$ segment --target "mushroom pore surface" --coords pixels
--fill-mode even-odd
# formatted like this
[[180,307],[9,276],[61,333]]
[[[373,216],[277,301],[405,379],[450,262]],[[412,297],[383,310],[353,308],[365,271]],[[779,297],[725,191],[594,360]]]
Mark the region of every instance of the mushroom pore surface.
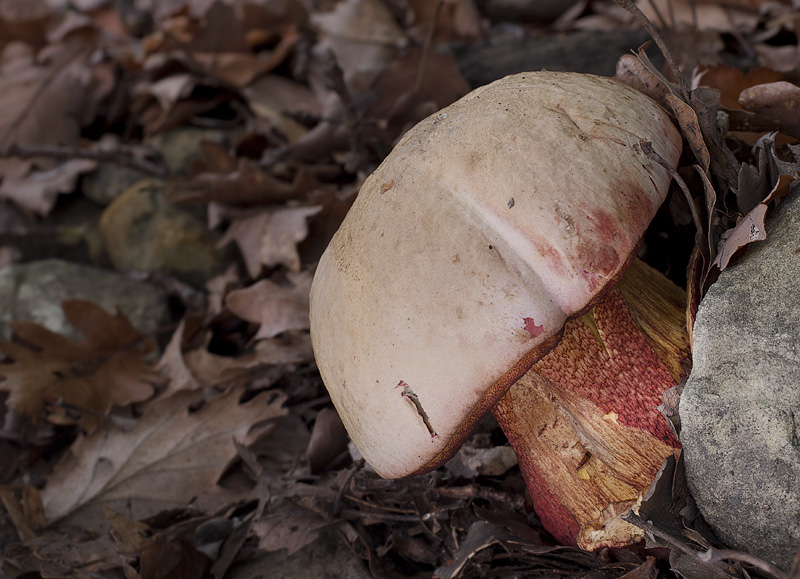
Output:
[[649,140],[657,153],[675,167],[681,150],[681,137],[665,112],[647,97],[614,79],[574,73],[537,72],[512,75],[476,90],[412,128],[364,184],[352,208],[319,263],[311,291],[311,335],[318,367],[336,408],[357,448],[381,477],[396,478],[440,465],[456,451],[479,418],[525,370],[557,342],[567,319],[585,311],[608,284],[617,281],[667,192],[670,178],[666,170],[643,154],[638,143]]

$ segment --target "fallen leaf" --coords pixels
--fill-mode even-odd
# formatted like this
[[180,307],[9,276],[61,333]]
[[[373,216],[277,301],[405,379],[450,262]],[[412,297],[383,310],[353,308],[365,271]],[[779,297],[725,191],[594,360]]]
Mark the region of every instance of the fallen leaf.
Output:
[[94,104],[90,98],[93,88],[93,80],[88,57],[94,46],[94,40],[91,35],[73,34],[62,42],[49,45],[35,56],[30,48],[20,43],[13,43],[5,47],[0,64],[0,154],[7,154],[13,145],[72,145],[78,142],[82,125],[94,118]]
[[[235,165],[234,170],[217,172],[205,171],[195,175],[188,179],[174,182],[168,195],[174,202],[208,202],[215,201],[231,205],[275,204],[302,197],[318,185],[316,179],[302,171],[297,174],[293,182],[280,181],[259,167],[257,163],[248,159],[241,158],[237,160],[231,159]],[[204,151],[212,146],[205,145]]]
[[208,73],[237,87],[243,87],[248,85],[257,77],[273,70],[285,60],[300,37],[295,27],[291,26],[285,29],[277,46],[271,52],[260,52],[256,54],[215,52],[195,55],[196,60],[205,68]]
[[138,558],[138,572],[137,579],[165,579],[169,577],[179,577],[189,579],[202,579],[211,564],[210,560],[196,549],[190,541],[171,536],[171,529],[162,530],[156,529],[145,523],[129,519],[107,507],[104,512],[111,526],[111,534],[121,555]]
[[275,379],[285,372],[283,365],[305,363],[313,360],[310,338],[307,332],[286,331],[281,338],[264,339],[257,342],[251,352],[235,358],[214,354],[205,349],[192,350],[184,354],[185,364],[197,381],[203,386],[214,386],[218,388],[233,388],[241,384],[248,384],[256,378],[263,380]]
[[728,109],[740,109],[739,96],[744,90],[754,86],[784,80],[786,75],[777,71],[762,67],[744,71],[733,66],[715,65],[716,66],[699,66],[694,75],[697,84],[719,89],[721,93],[720,98],[721,104]]
[[48,170],[40,170],[34,169],[22,176],[16,177],[0,174],[0,197],[9,199],[21,207],[33,213],[43,216],[49,214],[61,193],[74,193],[79,175],[94,170],[97,165],[96,161],[84,159],[73,159]]
[[236,242],[241,251],[251,277],[257,278],[263,266],[271,267],[282,264],[292,271],[300,271],[300,258],[296,247],[299,242],[305,239],[308,233],[307,218],[315,215],[323,209],[320,205],[312,207],[299,207],[265,211],[254,216],[233,221],[226,233],[220,241],[218,246],[223,247],[232,241]]
[[[408,4],[413,14],[416,34],[421,40],[427,35],[431,26],[436,25],[436,30],[434,38],[435,43],[444,43],[456,41],[475,41],[480,39],[483,35],[481,15],[474,0],[452,0],[442,3],[441,7],[437,7],[437,2],[432,2],[428,0],[409,0]],[[434,19],[438,14],[438,18]]]
[[[110,538],[106,533],[94,539],[74,531],[63,533],[48,531],[33,539],[20,543],[9,544],[5,547],[3,555],[3,567],[10,578],[33,576],[50,578],[93,579],[100,577],[121,577],[123,564]],[[9,573],[12,568],[17,574]]]
[[300,117],[319,118],[322,113],[320,102],[308,86],[274,74],[270,74],[256,80],[243,90],[243,94],[249,106],[258,117],[267,121],[286,138],[288,143],[293,143],[309,130],[294,119]]
[[226,299],[226,306],[237,316],[248,321],[260,324],[260,328],[254,339],[271,338],[287,330],[305,330],[309,328],[308,312],[309,306],[309,295],[312,277],[311,272],[289,272],[288,278],[292,287],[281,286],[267,279],[262,280],[250,287],[230,292]]
[[[36,421],[44,410],[52,423],[67,424],[78,422],[86,430],[93,428],[113,405],[124,405],[148,399],[153,393],[153,384],[159,380],[144,358],[154,346],[119,312],[113,317],[94,303],[69,299],[62,304],[66,319],[85,336],[83,342],[74,342],[37,324],[30,322],[9,322],[17,343],[0,341],[0,349],[11,359],[0,366],[0,374],[3,378],[0,389],[10,393],[7,404],[17,412]],[[76,411],[81,414],[77,420],[70,415]]]
[[351,94],[358,94],[368,89],[376,77],[394,57],[405,36],[386,5],[379,0],[344,0],[336,5],[334,9],[328,12],[317,12],[311,16],[311,23],[321,32],[317,50],[321,52],[327,49],[333,52],[337,62],[343,71],[345,82]]
[[281,506],[271,513],[263,517],[253,525],[253,531],[259,538],[259,548],[268,551],[287,549],[289,556],[316,540],[321,529],[331,524],[315,512],[289,502],[284,502]]
[[742,91],[739,97],[739,103],[745,109],[753,113],[757,119],[753,121],[772,128],[768,130],[778,130],[793,137],[800,137],[800,87],[785,81],[780,81],[751,87]]
[[692,151],[703,170],[707,172],[710,165],[710,155],[705,143],[703,137],[697,115],[694,109],[679,98],[671,94],[665,94],[665,100],[670,106],[680,126],[682,134],[687,140]]
[[264,392],[244,404],[240,403],[241,390],[234,390],[207,401],[199,410],[191,411],[191,407],[202,401],[202,393],[181,392],[152,404],[129,431],[107,422],[88,435],[80,436],[55,468],[41,492],[48,524],[72,525],[95,530],[104,528],[103,507],[125,512],[133,519],[142,519],[166,509],[183,507],[192,504],[201,509],[214,510],[239,498],[240,493],[224,489],[216,483],[237,452],[232,439],[248,444],[248,434],[254,425],[285,415],[286,396],[279,392]]
[[776,198],[785,195],[790,185],[796,180],[797,176],[781,175],[768,196],[747,214],[742,219],[736,226],[729,231],[721,244],[718,254],[713,264],[722,271],[728,267],[732,258],[744,247],[756,241],[763,241],[767,237],[765,221],[767,210],[771,202]]
[[175,330],[155,369],[163,374],[169,380],[166,390],[161,393],[161,397],[167,397],[179,391],[187,390],[189,391],[198,389],[202,386],[185,364],[182,350],[183,338],[185,327],[185,319],[183,319]]
[[323,470],[347,449],[349,439],[344,426],[336,411],[330,408],[323,408],[317,415],[306,451],[306,455],[312,475],[317,474]]

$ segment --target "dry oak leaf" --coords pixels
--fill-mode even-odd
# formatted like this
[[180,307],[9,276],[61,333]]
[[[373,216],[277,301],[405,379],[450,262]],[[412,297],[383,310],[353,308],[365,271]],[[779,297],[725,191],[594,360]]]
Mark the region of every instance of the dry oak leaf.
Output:
[[[67,300],[61,304],[67,319],[84,337],[84,341],[76,342],[32,322],[18,321],[8,323],[14,334],[15,342],[0,341],[0,350],[6,354],[7,360],[0,365],[0,390],[10,393],[7,404],[17,412],[37,421],[44,410],[51,422],[62,424],[79,423],[86,430],[93,428],[114,404],[121,406],[151,398],[154,390],[153,385],[160,379],[144,360],[153,347],[119,310],[114,317],[95,304],[80,300]],[[76,411],[81,415],[77,420],[72,414]]]
[[312,207],[297,207],[266,211],[250,217],[233,221],[219,244],[220,248],[234,240],[239,246],[251,277],[257,278],[263,266],[271,267],[282,264],[292,271],[300,271],[300,258],[296,246],[308,236],[308,227],[306,219],[315,215],[323,209],[320,205]]
[[[154,528],[145,523],[129,519],[111,509],[105,508],[105,515],[111,527],[110,535],[114,538],[119,554],[129,557],[135,557],[138,563],[136,579],[165,579],[171,577],[180,577],[184,579],[200,579],[207,576],[207,571],[211,564],[211,560],[196,549],[191,538],[181,537],[180,525],[163,528]],[[185,520],[185,534],[193,535],[193,527],[200,523]]]
[[157,370],[168,379],[168,385],[165,391],[161,393],[161,399],[183,390],[195,390],[210,387],[227,390],[250,384],[257,378],[263,383],[270,384],[286,371],[286,365],[305,363],[313,360],[310,338],[307,332],[296,332],[288,331],[280,338],[265,339],[257,342],[251,351],[235,358],[211,353],[205,347],[185,352],[182,351],[184,324],[183,320],[173,335],[157,366]]
[[78,142],[82,125],[94,117],[94,107],[91,101],[95,82],[88,58],[95,44],[91,34],[74,34],[60,42],[47,46],[35,56],[31,48],[20,43],[12,43],[6,46],[0,59],[0,153],[6,154],[12,145],[72,145]]
[[312,277],[311,272],[289,272],[287,276],[292,285],[289,287],[281,286],[267,279],[262,280],[247,288],[231,291],[226,298],[226,305],[235,315],[250,322],[259,323],[260,327],[255,339],[271,338],[288,330],[307,330],[309,326],[309,295]]
[[[44,216],[50,213],[60,194],[73,192],[80,175],[94,170],[97,165],[96,161],[85,159],[72,159],[50,169],[35,169],[32,163],[15,158],[8,158],[0,167],[0,198],[9,199],[21,207],[33,213]],[[20,168],[27,165],[29,171],[17,177],[15,167],[7,173],[3,171],[11,165],[16,165]]]
[[264,392],[245,403],[240,403],[241,390],[235,390],[211,399],[195,412],[190,409],[204,399],[201,392],[181,392],[151,405],[131,429],[125,430],[107,421],[91,434],[79,437],[55,468],[41,494],[49,524],[70,525],[92,530],[102,529],[105,525],[104,506],[123,513],[139,521],[167,509],[185,507],[191,504],[201,510],[213,510],[240,499],[242,493],[221,488],[216,482],[237,455],[234,439],[246,445],[251,442],[248,436],[253,426],[287,414],[284,405],[286,395],[276,391]]

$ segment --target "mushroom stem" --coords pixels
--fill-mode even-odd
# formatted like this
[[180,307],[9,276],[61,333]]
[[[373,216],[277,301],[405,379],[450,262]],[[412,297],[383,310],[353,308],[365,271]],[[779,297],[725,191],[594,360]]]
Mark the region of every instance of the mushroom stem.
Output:
[[567,323],[561,343],[532,367],[495,406],[494,413],[517,454],[532,502],[544,526],[561,542],[589,549],[626,546],[642,538],[641,530],[621,520],[620,516],[637,503],[652,481],[666,456],[676,452],[680,445],[656,407],[662,403],[662,393],[680,380],[689,357],[688,339],[683,324],[682,292],[664,277],[642,263],[635,263],[618,286],[607,292],[591,313]]

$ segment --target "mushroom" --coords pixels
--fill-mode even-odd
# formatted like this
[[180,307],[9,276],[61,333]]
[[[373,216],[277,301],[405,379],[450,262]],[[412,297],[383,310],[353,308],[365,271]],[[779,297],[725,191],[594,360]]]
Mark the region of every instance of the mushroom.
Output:
[[[511,75],[474,91],[413,127],[365,182],[353,206],[320,261],[312,284],[310,310],[312,344],[319,370],[333,402],[357,449],[381,477],[397,478],[434,469],[454,455],[483,414],[502,401],[495,413],[516,451],[532,496],[557,497],[559,490],[536,473],[537,445],[525,446],[538,432],[521,426],[525,406],[564,413],[580,432],[570,452],[587,458],[582,446],[594,444],[597,455],[603,455],[602,441],[590,442],[591,435],[624,437],[637,426],[559,383],[568,371],[565,363],[550,372],[536,366],[564,337],[569,345],[586,337],[574,325],[597,304],[612,300],[589,333],[602,338],[606,319],[624,317],[615,286],[634,259],[640,240],[668,191],[670,173],[642,151],[643,141],[675,168],[683,141],[666,112],[643,94],[613,79],[590,75],[544,71]],[[579,534],[604,506],[593,505],[590,512],[553,533],[563,541],[579,542]],[[678,445],[675,439],[657,440],[655,466]],[[552,531],[568,508],[560,498],[553,516],[542,518]],[[632,350],[634,357],[659,338],[645,332]],[[581,541],[587,548],[620,543],[617,532],[613,541]],[[638,330],[626,323],[620,341]],[[675,382],[668,372],[668,385],[658,382],[658,394]],[[600,424],[585,422],[600,409]],[[539,403],[520,403],[527,394]],[[521,386],[504,395],[525,374]],[[658,364],[658,357],[642,364]]]

